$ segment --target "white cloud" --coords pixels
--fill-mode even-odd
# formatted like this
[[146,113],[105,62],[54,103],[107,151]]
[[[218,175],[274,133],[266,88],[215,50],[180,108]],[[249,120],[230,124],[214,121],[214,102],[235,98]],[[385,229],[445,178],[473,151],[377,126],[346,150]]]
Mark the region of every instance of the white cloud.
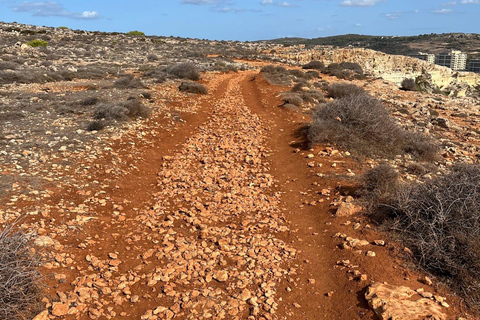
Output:
[[273,0],[262,0],[261,3],[261,5],[266,5],[273,4]]
[[34,2],[24,2],[12,7],[12,10],[16,12],[23,12],[30,13],[34,16],[38,16],[47,17],[51,16],[64,17],[68,18],[90,20],[102,18],[102,16],[96,11],[85,11],[81,13],[76,12],[72,12],[65,9],[62,4],[54,1],[38,1]]
[[382,1],[380,0],[345,0],[339,5],[343,6],[360,7],[370,6],[373,6]]
[[462,0],[461,3],[462,4],[480,4],[480,0]]
[[444,9],[440,9],[434,10],[434,13],[439,14],[446,14],[451,13],[454,11],[450,9],[448,9],[442,8]]
[[452,1],[452,2],[443,3],[442,6],[454,6],[458,4],[456,1]]
[[397,12],[393,13],[388,13],[384,15],[389,19],[394,20],[398,19],[401,15],[401,13],[400,12]]

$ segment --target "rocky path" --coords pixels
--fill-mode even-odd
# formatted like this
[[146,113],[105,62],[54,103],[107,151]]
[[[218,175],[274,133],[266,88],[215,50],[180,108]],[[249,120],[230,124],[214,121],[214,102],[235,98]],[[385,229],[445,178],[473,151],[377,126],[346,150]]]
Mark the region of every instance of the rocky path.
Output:
[[[376,319],[363,297],[369,280],[405,284],[404,267],[394,265],[386,250],[372,245],[375,236],[362,221],[351,221],[352,217],[336,218],[329,212],[339,180],[359,169],[357,164],[341,153],[330,148],[313,151],[298,149],[302,142],[293,134],[304,119],[298,114],[289,114],[278,108],[277,91],[253,72],[213,76],[208,83],[209,95],[200,99],[194,95],[189,103],[196,103],[196,112],[174,132],[157,128],[156,140],[144,152],[135,169],[109,188],[95,193],[99,204],[75,215],[74,202],[67,193],[59,192],[52,201],[71,205],[40,220],[45,235],[57,234],[52,239],[46,236],[46,246],[53,245],[52,261],[46,265],[45,274],[50,274],[48,309],[36,319],[343,319]],[[94,191],[87,185],[72,194],[87,196]],[[392,277],[392,266],[399,269]],[[352,247],[341,242],[347,238]],[[81,202],[76,207],[86,208]]]

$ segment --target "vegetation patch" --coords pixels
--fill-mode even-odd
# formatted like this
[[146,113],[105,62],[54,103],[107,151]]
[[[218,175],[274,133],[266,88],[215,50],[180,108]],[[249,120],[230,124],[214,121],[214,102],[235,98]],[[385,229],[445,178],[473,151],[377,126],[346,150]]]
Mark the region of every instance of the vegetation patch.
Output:
[[41,301],[43,297],[40,282],[41,276],[38,269],[41,263],[39,255],[33,253],[31,238],[23,232],[15,231],[11,226],[3,229],[0,234],[0,318],[16,320],[31,319],[44,308]]
[[186,79],[196,81],[200,79],[200,74],[197,68],[194,63],[184,62],[186,63],[181,63],[171,67],[167,68],[167,73],[175,78],[182,79]]
[[309,129],[308,136],[310,143],[332,143],[337,144],[359,155],[374,157],[383,157],[390,158],[407,153],[423,160],[434,160],[437,155],[437,146],[426,136],[419,133],[406,131],[396,122],[387,109],[379,100],[365,94],[359,95],[349,95],[317,107],[312,116],[312,123]]
[[394,169],[378,168],[371,170],[364,175],[364,180],[370,206],[370,213],[377,222],[398,234],[407,247],[411,249],[418,263],[427,270],[442,278],[466,300],[472,308],[478,308],[480,301],[480,166],[463,164],[454,167],[451,172],[442,177],[436,178],[425,183],[399,183],[391,172]]
[[27,45],[31,46],[32,47],[46,47],[48,44],[48,42],[44,40],[36,39],[28,42]]
[[328,96],[334,98],[341,98],[346,97],[352,95],[361,95],[366,94],[365,90],[364,89],[353,84],[347,83],[333,83],[335,84],[328,85],[327,90]]
[[199,94],[207,94],[208,92],[206,88],[206,87],[201,84],[193,82],[182,82],[180,86],[179,85],[179,90],[185,92]]

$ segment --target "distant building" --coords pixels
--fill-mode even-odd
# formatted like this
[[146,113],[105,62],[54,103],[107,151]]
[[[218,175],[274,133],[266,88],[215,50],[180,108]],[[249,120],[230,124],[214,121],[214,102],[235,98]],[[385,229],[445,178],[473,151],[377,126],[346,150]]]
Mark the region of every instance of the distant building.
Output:
[[473,72],[480,73],[480,60],[472,60],[468,62],[470,63],[469,64],[468,71]]
[[435,64],[435,55],[433,54],[431,54],[419,52],[417,55],[413,55],[412,57],[422,60],[426,61],[433,64],[434,62]]
[[452,50],[452,51],[445,53],[436,54],[435,57],[435,64],[451,68],[453,70],[466,70],[467,54],[457,50]]

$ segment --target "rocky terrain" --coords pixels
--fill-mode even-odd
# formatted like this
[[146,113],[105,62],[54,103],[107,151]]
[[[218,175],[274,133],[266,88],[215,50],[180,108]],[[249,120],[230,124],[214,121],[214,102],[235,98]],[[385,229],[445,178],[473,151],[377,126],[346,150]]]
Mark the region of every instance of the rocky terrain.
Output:
[[[412,252],[389,234],[375,227],[355,197],[362,172],[385,161],[398,170],[403,181],[425,181],[446,174],[455,163],[478,163],[480,144],[480,105],[474,91],[479,79],[469,75],[464,94],[451,95],[403,90],[389,76],[396,71],[404,78],[416,73],[423,66],[417,61],[379,54],[374,62],[370,50],[349,50],[286,48],[273,44],[226,42],[79,31],[1,23],[0,28],[0,225],[5,226],[15,222],[30,238],[43,260],[41,271],[44,285],[38,310],[23,318],[46,319],[474,319],[476,312],[441,279],[416,267]],[[438,142],[440,158],[431,163],[421,162],[408,155],[387,159],[364,158],[331,144],[308,146],[299,132],[310,119],[317,102],[332,101],[324,85],[346,82],[357,85],[384,103],[404,129],[428,135]],[[313,60],[359,63],[369,77],[342,79],[323,73],[306,73],[298,67]],[[300,83],[304,94],[315,92],[314,99],[286,108],[285,93]],[[283,85],[275,85],[261,69],[271,63],[285,67]],[[207,94],[184,93],[177,88],[188,79],[204,86]],[[426,70],[448,86],[463,81],[444,70]],[[177,71],[186,62],[200,71],[198,78]],[[26,44],[37,38],[49,44],[37,47]]]

